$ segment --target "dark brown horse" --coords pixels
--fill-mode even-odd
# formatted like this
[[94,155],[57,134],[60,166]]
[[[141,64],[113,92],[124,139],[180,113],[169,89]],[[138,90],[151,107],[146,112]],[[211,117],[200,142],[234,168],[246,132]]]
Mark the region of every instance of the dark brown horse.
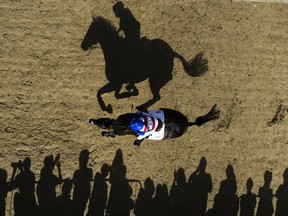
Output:
[[[164,111],[164,139],[170,139],[179,137],[183,135],[187,131],[188,127],[195,125],[200,126],[207,122],[220,118],[220,109],[219,111],[215,104],[210,111],[206,115],[200,116],[196,118],[195,122],[190,122],[186,116],[180,112],[175,110],[164,108],[159,109]],[[122,115],[121,115],[116,119],[107,118],[91,119],[89,121],[90,124],[95,125],[107,131],[102,132],[102,136],[113,137],[120,135],[120,136],[125,135],[132,135],[136,136],[137,134],[129,128],[130,121],[138,114],[134,113],[127,113]]]
[[[106,105],[102,97],[102,94],[115,91],[115,96],[117,99],[135,96],[139,94],[135,84],[143,81],[148,78],[153,98],[141,105],[143,107],[148,108],[160,99],[160,89],[172,79],[173,64],[174,58],[178,58],[182,63],[186,73],[192,76],[200,76],[208,70],[208,61],[203,57],[203,53],[198,53],[195,58],[187,62],[184,57],[183,57],[172,49],[166,42],[160,39],[154,39],[150,40],[145,37],[132,42],[118,35],[116,29],[111,23],[111,22],[101,17],[95,17],[93,20],[82,42],[81,47],[85,52],[94,45],[100,43],[106,63],[105,68],[106,77],[109,82],[98,90],[97,97],[99,103],[102,110],[111,113],[113,112],[111,104]],[[126,84],[126,88],[127,92],[120,93],[123,84]]]

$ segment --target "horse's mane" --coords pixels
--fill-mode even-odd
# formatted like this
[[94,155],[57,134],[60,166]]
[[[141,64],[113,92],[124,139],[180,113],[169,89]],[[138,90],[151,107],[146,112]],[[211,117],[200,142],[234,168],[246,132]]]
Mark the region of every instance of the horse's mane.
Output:
[[116,36],[120,37],[118,38],[123,38],[120,36],[118,36],[117,30],[115,26],[113,25],[111,21],[101,16],[95,16],[97,17],[93,17],[93,24],[96,25],[106,32],[106,33],[113,34]]

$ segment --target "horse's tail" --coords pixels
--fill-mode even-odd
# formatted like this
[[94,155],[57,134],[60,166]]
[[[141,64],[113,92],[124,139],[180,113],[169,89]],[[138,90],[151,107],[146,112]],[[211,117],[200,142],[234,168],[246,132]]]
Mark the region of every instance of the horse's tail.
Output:
[[184,57],[179,54],[176,52],[174,52],[174,57],[178,58],[181,61],[185,71],[186,71],[190,76],[195,77],[203,75],[204,73],[208,71],[208,61],[204,56],[203,52],[198,53],[194,58],[187,62]]
[[189,121],[188,126],[192,126],[195,125],[200,126],[207,122],[217,119],[220,117],[220,110],[218,109],[216,103],[207,114],[202,116],[197,117],[195,122],[190,122]]

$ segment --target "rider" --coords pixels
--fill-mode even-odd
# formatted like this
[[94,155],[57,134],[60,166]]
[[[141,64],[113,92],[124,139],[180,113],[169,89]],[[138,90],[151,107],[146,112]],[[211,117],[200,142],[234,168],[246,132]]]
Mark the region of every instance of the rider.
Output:
[[132,13],[128,8],[124,7],[124,5],[122,1],[117,1],[113,6],[113,10],[116,16],[116,17],[120,18],[120,26],[117,32],[118,34],[121,30],[123,31],[125,35],[125,39],[130,42],[136,41],[140,39],[140,22],[136,19]]
[[131,130],[132,130],[139,135],[138,136],[136,140],[134,141],[134,145],[135,145],[139,146],[145,138],[147,138],[153,134],[156,130],[158,126],[158,119],[149,114],[150,113],[146,110],[140,109],[138,107],[137,117],[133,118],[131,121],[129,126]]

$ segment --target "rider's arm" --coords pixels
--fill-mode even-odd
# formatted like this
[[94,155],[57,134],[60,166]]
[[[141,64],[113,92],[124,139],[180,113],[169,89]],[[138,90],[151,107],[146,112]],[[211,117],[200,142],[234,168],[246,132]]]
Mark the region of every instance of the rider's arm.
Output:
[[142,140],[149,137],[152,133],[153,132],[147,132],[143,135],[138,135],[137,140]]

